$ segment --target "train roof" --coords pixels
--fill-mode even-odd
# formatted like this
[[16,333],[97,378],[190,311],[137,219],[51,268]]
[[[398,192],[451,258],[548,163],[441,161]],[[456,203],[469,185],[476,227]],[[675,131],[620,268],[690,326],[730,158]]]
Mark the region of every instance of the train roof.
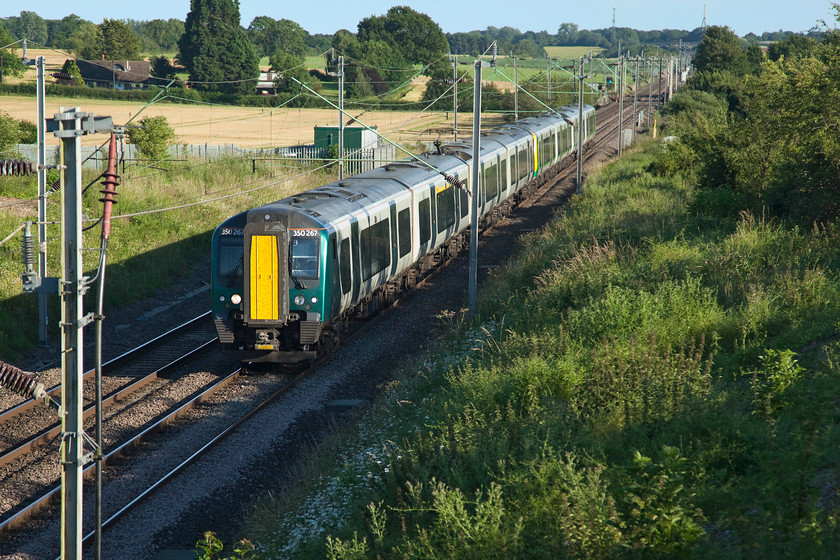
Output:
[[[320,186],[253,209],[246,213],[255,215],[268,213],[304,215],[325,227],[352,214],[369,211],[382,201],[392,199],[412,189],[446,181],[444,176],[453,174],[472,158],[472,138],[462,141],[443,144],[436,151],[428,152],[412,158],[398,161],[337,181]],[[545,113],[524,118],[516,122],[503,125],[493,130],[482,133],[480,149],[482,157],[504,149],[511,139],[516,141],[529,139],[531,133],[538,133],[545,129],[556,125],[558,121],[574,122],[578,115],[578,106],[560,107],[556,113]],[[583,111],[594,108],[586,104]]]

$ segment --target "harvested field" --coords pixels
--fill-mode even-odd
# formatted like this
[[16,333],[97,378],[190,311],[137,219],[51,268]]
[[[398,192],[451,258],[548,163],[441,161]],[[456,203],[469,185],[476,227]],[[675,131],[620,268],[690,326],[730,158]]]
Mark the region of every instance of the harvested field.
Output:
[[[337,111],[325,109],[285,109],[175,104],[163,102],[148,107],[140,116],[165,116],[177,135],[178,142],[186,144],[234,144],[247,148],[287,146],[313,143],[315,126],[337,126]],[[446,114],[430,112],[419,115],[408,112],[384,111],[371,111],[360,115],[359,120],[369,126],[377,126],[380,133],[395,141],[410,142],[436,139],[424,137],[423,130],[452,128]],[[58,112],[61,107],[80,107],[83,111],[102,116],[112,116],[116,124],[124,124],[144,107],[145,103],[47,97],[46,114],[50,116]],[[13,96],[1,96],[0,108],[15,118],[34,122],[37,117],[35,97]],[[458,125],[469,131],[471,115],[465,113]],[[83,144],[101,144],[101,137],[83,137]],[[57,144],[57,140],[48,135],[47,144]]]

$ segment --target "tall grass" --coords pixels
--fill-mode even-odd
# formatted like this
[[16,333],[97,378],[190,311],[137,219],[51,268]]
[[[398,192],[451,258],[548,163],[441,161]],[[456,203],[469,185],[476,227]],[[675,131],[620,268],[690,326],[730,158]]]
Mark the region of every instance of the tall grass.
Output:
[[[589,176],[583,197],[576,198],[561,218],[525,239],[520,257],[483,287],[475,323],[454,323],[445,341],[399,383],[336,448],[324,447],[316,485],[334,489],[329,493],[313,491],[304,503],[291,499],[272,515],[260,508],[248,529],[264,557],[394,558],[653,558],[832,557],[840,541],[837,473],[838,423],[840,296],[837,272],[839,239],[835,225],[817,225],[810,232],[743,213],[736,222],[714,226],[714,210],[702,208],[690,180],[648,175],[659,149],[650,147]],[[329,502],[337,487],[343,497],[327,516],[311,509],[312,499]],[[376,462],[355,461],[365,448],[376,457]],[[341,476],[362,469],[369,477]]]

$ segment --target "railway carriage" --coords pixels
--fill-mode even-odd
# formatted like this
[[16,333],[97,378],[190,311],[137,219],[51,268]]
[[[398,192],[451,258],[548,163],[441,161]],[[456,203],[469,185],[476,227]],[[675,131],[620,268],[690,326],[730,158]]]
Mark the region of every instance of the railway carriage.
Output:
[[[545,175],[548,169],[577,150],[578,107],[565,107],[556,113],[530,117],[482,134],[478,166],[480,172],[478,189],[470,189],[473,162],[471,141],[451,143],[417,157],[403,160],[243,212],[226,220],[214,231],[211,249],[211,287],[213,315],[220,341],[243,361],[292,362],[310,360],[334,347],[352,318],[372,314],[410,288],[439,261],[457,253],[465,245],[470,221],[471,192],[479,196],[479,216],[483,223],[492,223],[512,206],[535,180]],[[595,110],[586,105],[583,113],[584,139],[588,141],[595,129]]]

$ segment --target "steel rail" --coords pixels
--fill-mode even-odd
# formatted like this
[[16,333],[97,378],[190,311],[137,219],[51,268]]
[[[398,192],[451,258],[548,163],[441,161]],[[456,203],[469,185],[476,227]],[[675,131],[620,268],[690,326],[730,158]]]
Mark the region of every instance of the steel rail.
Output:
[[[137,379],[104,397],[102,401],[103,409],[108,408],[132,393],[140,390],[159,378],[162,373],[194,355],[200,351],[205,349],[215,342],[217,338],[213,338],[145,376]],[[53,439],[60,434],[62,428],[59,422],[43,430],[4,454],[0,456],[0,469],[16,459]],[[91,404],[83,409],[83,420],[94,415],[96,411],[95,404]]]
[[[137,357],[139,353],[147,350],[153,345],[158,344],[164,340],[175,336],[180,332],[195,325],[203,319],[210,317],[211,312],[207,311],[196,317],[108,361],[103,364],[103,368],[107,367],[111,368],[124,361]],[[21,403],[0,413],[0,425],[12,418],[28,411],[37,406],[40,402],[33,399],[28,399]],[[47,394],[54,398],[60,396],[61,389],[61,385],[58,384],[47,390]],[[83,376],[83,381],[87,381],[93,378],[95,370],[90,368]]]

